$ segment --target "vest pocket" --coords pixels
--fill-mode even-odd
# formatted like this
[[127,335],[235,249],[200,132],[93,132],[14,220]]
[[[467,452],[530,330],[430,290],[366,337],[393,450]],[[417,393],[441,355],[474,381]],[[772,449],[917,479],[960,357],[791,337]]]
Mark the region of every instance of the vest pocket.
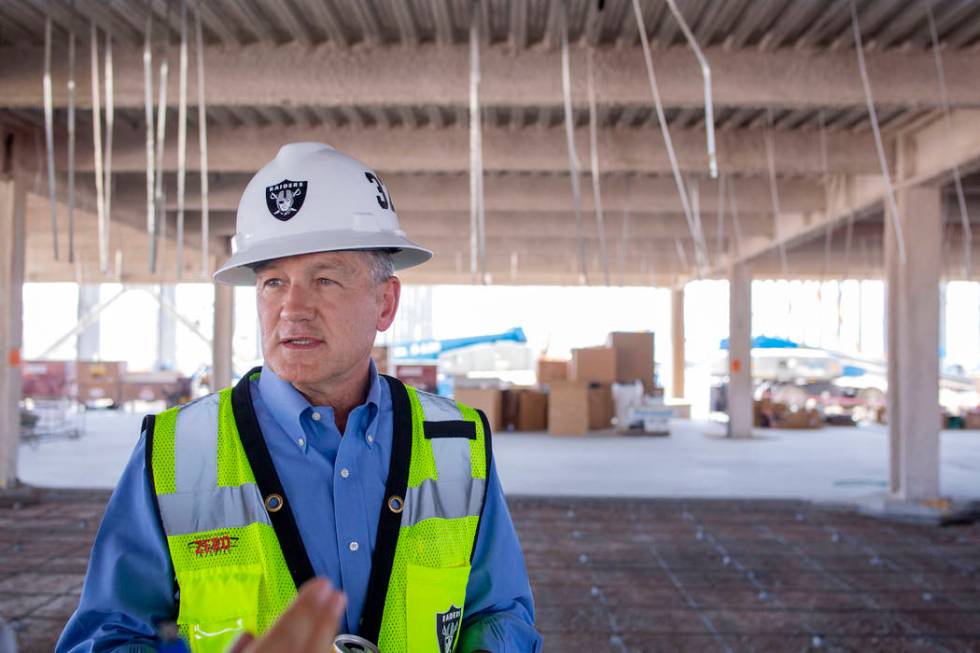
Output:
[[408,651],[424,653],[451,653],[455,648],[461,628],[466,591],[470,569],[470,564],[445,568],[432,568],[408,564],[407,569],[406,614],[407,618]]
[[224,652],[243,631],[256,632],[257,625],[258,594],[262,575],[261,568],[256,565],[229,565],[210,569],[190,570],[177,575],[180,594],[178,625],[182,633],[187,639],[193,653]]

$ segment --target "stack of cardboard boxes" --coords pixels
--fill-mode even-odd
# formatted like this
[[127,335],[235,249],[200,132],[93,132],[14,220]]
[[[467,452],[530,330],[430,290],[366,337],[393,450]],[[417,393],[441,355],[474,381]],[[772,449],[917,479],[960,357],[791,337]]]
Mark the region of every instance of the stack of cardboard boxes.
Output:
[[615,410],[612,393],[612,383],[628,383],[638,380],[643,383],[645,391],[652,393],[654,389],[654,334],[650,332],[615,332],[609,335],[607,346],[574,349],[569,367],[569,377],[567,381],[549,383],[548,433],[559,435],[582,435],[590,431],[611,428]]

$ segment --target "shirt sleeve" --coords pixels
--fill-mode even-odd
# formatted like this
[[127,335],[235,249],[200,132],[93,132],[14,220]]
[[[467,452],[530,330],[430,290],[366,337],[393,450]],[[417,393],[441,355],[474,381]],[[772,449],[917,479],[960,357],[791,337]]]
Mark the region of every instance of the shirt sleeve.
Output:
[[176,616],[175,587],[172,564],[160,523],[145,461],[145,431],[141,436],[108,504],[94,543],[78,607],[67,623],[56,647],[56,653],[156,651],[156,625],[160,620],[174,620]]
[[486,501],[478,532],[467,591],[463,626],[458,645],[460,653],[486,650],[492,653],[536,653],[541,650],[542,639],[534,627],[534,604],[523,555],[493,462],[489,474]]

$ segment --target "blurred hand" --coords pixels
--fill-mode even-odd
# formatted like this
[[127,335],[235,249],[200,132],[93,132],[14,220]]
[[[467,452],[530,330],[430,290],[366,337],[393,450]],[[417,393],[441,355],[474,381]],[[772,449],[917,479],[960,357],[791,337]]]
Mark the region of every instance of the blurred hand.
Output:
[[337,634],[346,604],[346,597],[343,592],[334,590],[329,580],[316,577],[303,585],[293,602],[265,634],[257,640],[252,634],[244,634],[228,653],[333,653],[333,641]]

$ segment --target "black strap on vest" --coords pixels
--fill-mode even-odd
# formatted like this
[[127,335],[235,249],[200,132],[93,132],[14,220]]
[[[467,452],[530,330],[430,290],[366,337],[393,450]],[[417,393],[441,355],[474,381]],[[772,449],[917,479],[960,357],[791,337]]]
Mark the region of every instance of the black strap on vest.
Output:
[[474,536],[470,557],[471,563],[475,553],[476,545],[480,532],[480,528],[483,523],[483,515],[490,490],[490,475],[493,469],[492,462],[492,436],[488,418],[482,410],[476,409],[483,426],[485,451],[486,479],[485,489],[481,506],[480,516]]
[[394,512],[388,508],[389,499],[394,495],[404,500],[407,488],[412,450],[413,425],[411,404],[403,382],[393,377],[382,375],[389,385],[393,412],[393,430],[392,447],[384,500],[379,515],[376,539],[367,594],[358,630],[360,636],[374,643],[378,640],[401,523],[401,512]]
[[233,389],[232,394],[233,413],[241,441],[263,499],[274,493],[282,497],[282,507],[277,511],[268,513],[286,563],[296,587],[300,587],[315,574],[299,532],[293,513],[261,432],[252,402],[250,383],[250,377],[261,371],[261,367],[256,367],[243,377]]

